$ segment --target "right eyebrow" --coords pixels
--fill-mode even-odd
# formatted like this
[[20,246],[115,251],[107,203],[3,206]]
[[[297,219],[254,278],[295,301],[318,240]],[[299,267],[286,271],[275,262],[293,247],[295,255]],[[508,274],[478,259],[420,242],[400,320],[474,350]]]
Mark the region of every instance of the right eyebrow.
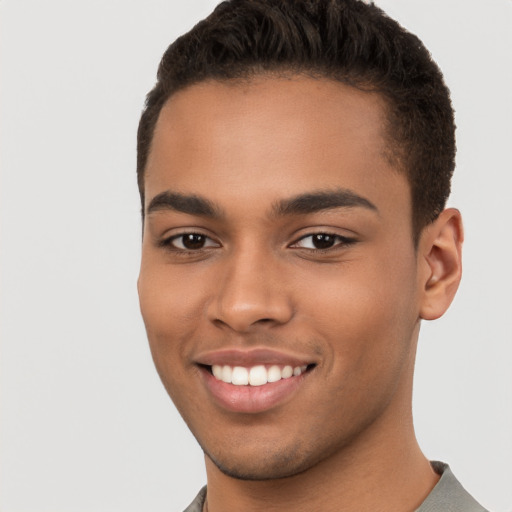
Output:
[[331,209],[340,208],[349,208],[360,207],[379,214],[379,209],[371,202],[365,198],[348,189],[336,189],[334,190],[320,190],[298,195],[287,199],[282,200],[274,204],[273,211],[274,215],[280,216],[293,215],[309,214]]
[[195,195],[188,195],[169,191],[165,191],[153,197],[148,206],[146,211],[147,215],[157,211],[168,210],[175,211],[191,215],[214,218],[218,218],[222,216],[222,212],[210,201],[203,197]]

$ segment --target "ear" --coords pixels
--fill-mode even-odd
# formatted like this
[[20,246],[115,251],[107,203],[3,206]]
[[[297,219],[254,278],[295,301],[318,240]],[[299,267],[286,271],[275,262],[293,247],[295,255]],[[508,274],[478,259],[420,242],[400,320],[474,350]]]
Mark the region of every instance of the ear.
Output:
[[461,257],[463,237],[463,229],[461,216],[458,210],[451,208],[443,211],[435,221],[424,229],[420,238],[418,250],[421,299],[420,308],[420,318],[427,320],[434,320],[443,315],[451,303],[459,286],[462,272],[462,264]]

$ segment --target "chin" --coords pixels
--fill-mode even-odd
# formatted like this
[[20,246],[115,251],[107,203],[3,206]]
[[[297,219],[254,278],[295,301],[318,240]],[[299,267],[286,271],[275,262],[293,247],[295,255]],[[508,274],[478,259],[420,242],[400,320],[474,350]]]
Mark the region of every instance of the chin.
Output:
[[267,450],[262,450],[258,456],[251,455],[251,456],[241,453],[231,453],[213,454],[203,450],[206,455],[221,472],[230,477],[241,480],[256,481],[260,481],[280,479],[292,477],[306,471],[317,464],[319,460],[313,460],[297,448],[293,449],[288,448],[270,452]]
[[288,478],[298,474],[308,469],[303,467],[298,467],[294,464],[279,462],[281,463],[271,463],[267,460],[262,463],[256,464],[252,463],[231,461],[227,462],[215,460],[209,456],[218,469],[225,475],[239,480],[254,481],[262,481]]

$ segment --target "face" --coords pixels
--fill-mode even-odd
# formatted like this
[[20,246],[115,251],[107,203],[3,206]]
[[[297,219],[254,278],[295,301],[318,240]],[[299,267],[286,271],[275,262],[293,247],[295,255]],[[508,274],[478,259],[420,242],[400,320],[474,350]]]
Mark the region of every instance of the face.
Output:
[[169,394],[210,461],[227,474],[241,478],[264,479],[291,476],[344,453],[359,439],[394,434],[410,407],[411,380],[419,310],[416,255],[412,239],[410,193],[406,177],[390,166],[384,134],[384,104],[380,97],[329,81],[297,77],[288,79],[260,78],[247,83],[204,82],[177,93],[165,105],[157,123],[145,178],[146,210],[139,289],[140,302],[155,365]]

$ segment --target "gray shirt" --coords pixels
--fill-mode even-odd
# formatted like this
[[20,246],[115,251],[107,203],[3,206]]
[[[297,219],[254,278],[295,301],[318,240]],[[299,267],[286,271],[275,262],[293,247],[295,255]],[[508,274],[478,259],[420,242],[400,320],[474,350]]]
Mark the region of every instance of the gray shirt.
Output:
[[[432,466],[437,473],[442,476],[434,488],[421,505],[415,512],[487,512],[463,487],[455,477],[447,464],[441,462],[433,461]],[[202,512],[204,503],[206,496],[206,487],[203,487],[192,503],[186,508],[184,512]]]

